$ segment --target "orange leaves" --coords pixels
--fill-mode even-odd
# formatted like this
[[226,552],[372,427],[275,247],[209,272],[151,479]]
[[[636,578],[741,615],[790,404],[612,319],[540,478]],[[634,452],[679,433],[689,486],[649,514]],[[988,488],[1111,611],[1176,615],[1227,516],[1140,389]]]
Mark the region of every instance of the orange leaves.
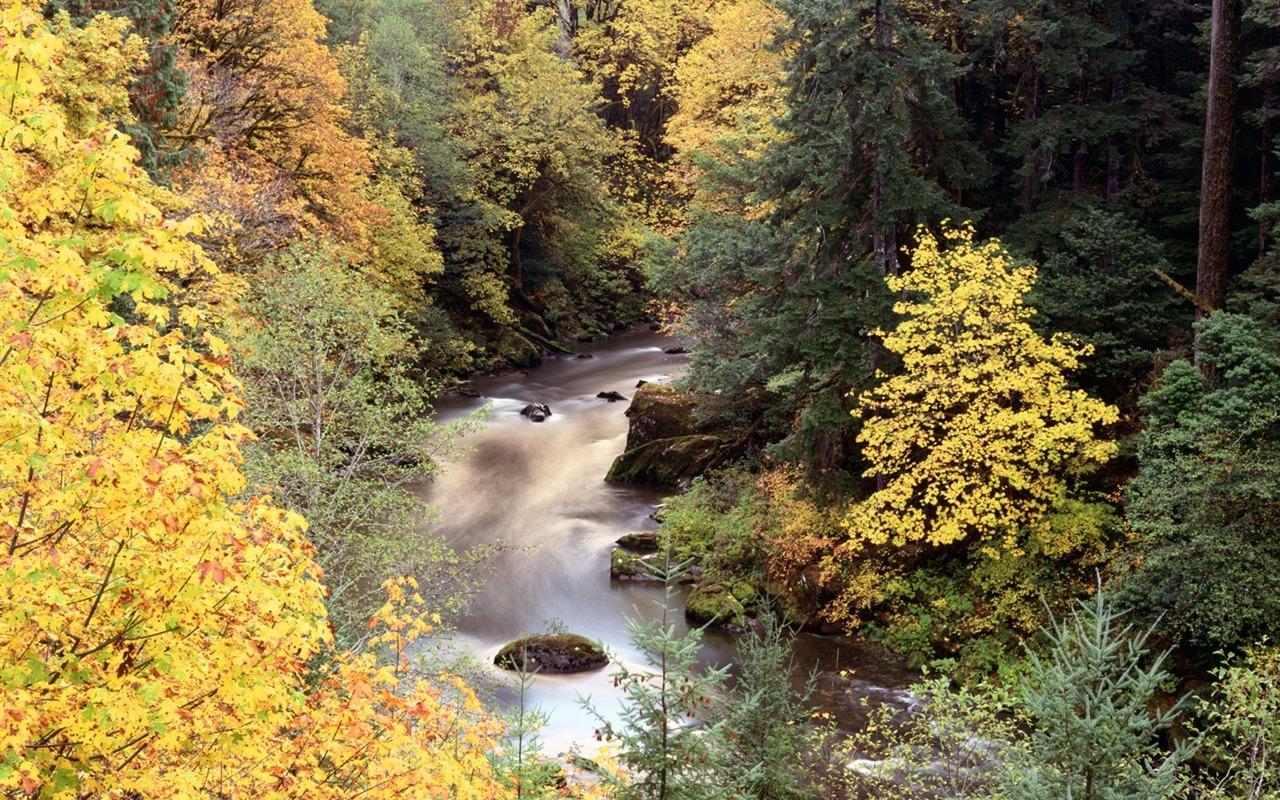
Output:
[[219,584],[225,583],[228,574],[221,564],[213,561],[206,560],[196,565],[195,570],[202,581],[207,579]]
[[330,234],[353,241],[364,240],[369,223],[380,214],[364,197],[370,165],[367,144],[342,130],[348,114],[341,102],[347,85],[339,73],[337,57],[323,44],[325,22],[308,0],[179,0],[179,20],[172,34],[184,52],[180,62],[189,79],[178,133],[202,147],[204,157],[176,176],[186,195],[216,221],[207,239],[229,263],[251,262],[304,232]]

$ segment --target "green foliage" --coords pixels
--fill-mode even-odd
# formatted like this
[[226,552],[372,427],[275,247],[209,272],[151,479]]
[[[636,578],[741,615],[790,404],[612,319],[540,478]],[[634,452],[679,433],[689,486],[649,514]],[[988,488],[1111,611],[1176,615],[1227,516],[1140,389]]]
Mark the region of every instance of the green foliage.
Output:
[[541,708],[527,706],[527,695],[533,684],[537,669],[530,670],[527,663],[523,663],[515,670],[517,681],[517,705],[506,716],[506,729],[502,747],[491,756],[498,779],[510,789],[515,800],[539,800],[556,797],[555,782],[561,770],[557,763],[542,758],[542,747],[538,732],[550,721],[550,715]]
[[725,725],[708,717],[717,697],[724,693],[727,667],[701,669],[696,660],[703,634],[699,628],[678,636],[674,620],[674,583],[688,564],[674,565],[668,559],[657,575],[664,580],[664,598],[660,602],[661,616],[647,622],[628,620],[627,629],[631,643],[646,653],[647,668],[636,670],[623,666],[614,675],[615,683],[621,686],[626,696],[618,721],[609,720],[583,699],[584,706],[602,723],[596,736],[617,743],[620,763],[632,773],[632,781],[613,786],[619,800],[727,800],[742,791],[742,786],[755,777],[752,773],[728,773],[723,760],[724,740],[728,732]]
[[756,534],[758,507],[752,501],[753,476],[743,470],[721,470],[694,480],[687,491],[668,500],[662,521],[662,538],[676,560],[693,559],[714,577],[758,579],[765,556],[765,544]]
[[1172,268],[1161,255],[1161,243],[1135,223],[1131,215],[1095,203],[1064,202],[1023,219],[1007,238],[1013,249],[1031,251],[1042,265],[1028,301],[1039,312],[1032,323],[1043,336],[1065,331],[1093,348],[1092,356],[1084,363],[1077,381],[1111,401],[1132,393],[1153,371],[1157,354],[1188,333],[1180,328],[1188,323],[1180,300],[1159,281],[1154,270],[1170,273]]
[[1203,798],[1270,800],[1280,796],[1280,774],[1275,765],[1280,753],[1280,650],[1264,644],[1247,649],[1243,657],[1230,656],[1213,672],[1216,682],[1211,695],[1199,700],[1198,711],[1204,726],[1199,741],[1199,760],[1208,764],[1208,769],[1197,777],[1196,786]]
[[421,528],[429,512],[413,487],[430,476],[448,456],[454,435],[471,420],[441,429],[429,420],[430,389],[410,370],[417,358],[408,327],[395,315],[393,297],[375,288],[320,247],[299,247],[269,262],[256,275],[242,306],[247,315],[230,335],[246,388],[245,422],[260,435],[259,441],[246,449],[246,470],[251,490],[268,490],[284,505],[305,517],[330,589],[330,617],[342,642],[358,641],[364,634],[362,623],[381,602],[380,581],[409,568],[430,591],[432,610],[445,614],[457,611],[475,578],[470,572],[482,560],[482,553],[457,554]]
[[864,725],[837,748],[839,762],[848,766],[832,777],[852,796],[874,797],[889,800],[912,800],[938,797],[961,798],[984,798],[995,797],[1008,759],[1020,748],[1019,724],[1025,722],[1016,697],[1006,690],[982,684],[953,688],[946,678],[933,678],[915,685],[911,691],[917,702],[904,712],[886,703],[869,709]]
[[1129,521],[1140,539],[1124,587],[1126,601],[1160,620],[1160,628],[1195,654],[1207,655],[1217,649],[1232,649],[1280,632],[1280,416],[1280,354],[1274,336],[1248,317],[1218,311],[1199,324],[1204,358],[1216,368],[1216,377],[1210,382],[1190,362],[1178,361],[1166,368],[1157,387],[1143,400],[1149,423],[1139,445],[1140,474],[1130,482],[1126,496]]
[[805,757],[807,726],[811,712],[808,705],[814,686],[812,679],[799,694],[791,687],[795,668],[789,631],[777,621],[770,609],[759,616],[761,628],[752,630],[738,642],[739,671],[733,692],[727,701],[717,707],[712,716],[727,729],[722,764],[728,775],[746,775],[738,798],[760,800],[803,800],[812,796],[813,766]]
[[1190,749],[1180,743],[1169,752],[1160,748],[1159,735],[1172,724],[1179,710],[1177,705],[1152,713],[1151,706],[1170,675],[1164,667],[1165,653],[1152,657],[1146,648],[1150,632],[1142,633],[1121,624],[1122,613],[1115,610],[1099,587],[1099,592],[1063,619],[1054,619],[1045,630],[1047,651],[1029,651],[1029,668],[1021,689],[1022,703],[1034,729],[1027,748],[1011,760],[1011,769],[1005,774],[1002,795],[1010,800],[1167,800],[1178,793],[1183,762],[1190,756]]

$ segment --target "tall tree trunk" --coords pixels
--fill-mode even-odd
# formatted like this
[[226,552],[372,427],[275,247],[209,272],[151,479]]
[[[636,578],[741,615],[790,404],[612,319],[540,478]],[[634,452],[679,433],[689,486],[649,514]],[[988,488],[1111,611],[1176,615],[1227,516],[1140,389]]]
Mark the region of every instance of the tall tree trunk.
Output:
[[[1228,265],[1228,245],[1238,61],[1238,45],[1240,25],[1240,0],[1212,0],[1210,63],[1202,170],[1202,181],[1199,226],[1199,242],[1196,279],[1196,293],[1209,308],[1217,309],[1223,306]],[[1201,350],[1197,343],[1197,363],[1206,369],[1200,358]],[[1197,319],[1204,317],[1203,309],[1197,309]]]
[[[1040,76],[1033,54],[1024,77],[1026,97],[1023,113],[1023,119],[1029,121],[1037,118],[1039,97]],[[1031,164],[1027,165],[1028,169],[1023,181],[1023,211],[1031,211],[1035,202],[1037,184],[1042,168],[1039,158],[1034,158]]]
[[[1084,140],[1077,139],[1072,142],[1072,191],[1078,193],[1084,191],[1085,157]],[[1082,111],[1087,107],[1088,99],[1088,81],[1085,68],[1082,68],[1078,75],[1078,86],[1077,105]]]
[[572,52],[572,41],[577,31],[578,11],[571,0],[555,0],[554,5],[558,35],[553,48],[557,55],[562,59],[568,59]]

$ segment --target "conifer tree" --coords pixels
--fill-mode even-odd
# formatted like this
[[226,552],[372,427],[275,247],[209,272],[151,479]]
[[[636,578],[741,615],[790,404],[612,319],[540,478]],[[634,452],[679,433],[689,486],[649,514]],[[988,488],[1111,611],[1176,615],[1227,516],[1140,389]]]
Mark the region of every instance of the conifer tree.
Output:
[[631,774],[631,781],[620,781],[614,787],[619,800],[729,800],[754,775],[751,771],[730,774],[723,768],[724,723],[708,722],[708,714],[716,697],[724,692],[728,667],[701,668],[697,659],[703,632],[696,628],[683,635],[677,634],[674,620],[675,586],[687,564],[673,564],[668,560],[656,571],[664,586],[660,616],[650,621],[628,620],[627,627],[631,643],[645,652],[648,667],[638,671],[622,666],[613,677],[627,695],[618,721],[610,720],[584,700],[588,710],[602,723],[596,736],[617,743],[620,761]]
[[1112,607],[1100,587],[1094,598],[1080,603],[1067,619],[1053,620],[1044,631],[1050,649],[1044,654],[1029,653],[1030,670],[1022,688],[1023,701],[1034,727],[1029,746],[1005,775],[1004,795],[1011,800],[1168,800],[1178,792],[1181,766],[1191,753],[1184,744],[1162,752],[1158,736],[1175,721],[1177,706],[1152,714],[1150,705],[1170,675],[1164,667],[1164,654],[1152,657],[1146,648],[1150,632],[1142,633],[1120,623],[1123,615]]

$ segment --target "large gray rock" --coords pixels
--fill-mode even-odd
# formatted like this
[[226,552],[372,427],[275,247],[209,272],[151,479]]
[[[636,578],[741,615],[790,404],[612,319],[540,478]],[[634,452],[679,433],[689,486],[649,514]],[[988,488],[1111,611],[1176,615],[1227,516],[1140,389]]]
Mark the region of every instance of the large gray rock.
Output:
[[712,433],[709,429],[695,421],[693,414],[696,403],[694,395],[678,392],[672,386],[649,383],[639,387],[626,414],[630,421],[625,450],[630,451],[657,440],[702,433]]
[[606,665],[610,659],[598,644],[581,635],[565,633],[561,634],[540,634],[519,639],[503,647],[494,658],[494,664],[504,669],[534,671],[552,674],[572,673],[597,669]]

